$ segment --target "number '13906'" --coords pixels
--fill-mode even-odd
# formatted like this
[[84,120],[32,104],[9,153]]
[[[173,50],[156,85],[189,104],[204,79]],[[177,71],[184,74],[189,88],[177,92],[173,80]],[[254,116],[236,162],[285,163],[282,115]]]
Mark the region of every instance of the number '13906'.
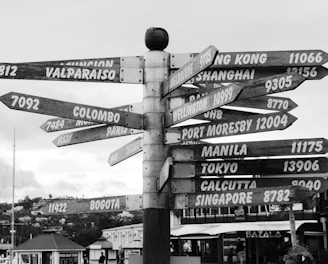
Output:
[[286,172],[292,172],[290,173],[299,172],[316,172],[320,171],[320,167],[319,160],[289,160],[291,161],[286,161],[284,162],[283,171]]

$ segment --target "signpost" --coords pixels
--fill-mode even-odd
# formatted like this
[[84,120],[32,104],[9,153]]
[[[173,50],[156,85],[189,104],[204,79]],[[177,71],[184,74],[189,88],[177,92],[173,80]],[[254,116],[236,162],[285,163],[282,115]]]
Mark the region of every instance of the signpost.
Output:
[[305,67],[269,67],[233,68],[208,69],[201,72],[188,82],[189,83],[201,84],[206,83],[230,83],[241,82],[263,78],[268,77],[279,74],[286,73],[295,73],[304,76],[308,80],[319,80],[325,77],[328,73],[328,69],[322,66],[307,66]]
[[158,189],[159,191],[162,190],[162,189],[168,180],[170,176],[170,169],[173,163],[172,158],[170,157],[168,157],[163,165],[163,166],[160,172],[158,179]]
[[12,64],[14,63],[0,63],[0,79],[18,79],[41,80],[81,81],[90,82],[100,82],[123,83],[143,83],[143,72],[142,68],[118,68],[114,67],[112,68],[104,67],[106,68],[94,67],[83,67],[64,65],[56,65],[20,63]]
[[169,93],[173,91],[180,86],[208,67],[213,64],[214,59],[218,51],[214,46],[210,46],[204,50],[190,61],[185,64],[177,71],[170,75],[168,83],[167,91],[164,92],[164,96]]
[[261,141],[240,142],[211,144],[181,145],[174,145],[170,146],[170,154],[174,161],[191,161],[195,160],[197,161],[210,159],[227,158],[240,158],[249,157],[272,156],[288,156],[311,155],[327,154],[328,150],[328,141],[324,138],[308,138],[306,139],[293,139],[283,140]]
[[[199,94],[187,96],[188,97],[180,100],[182,101],[174,100],[172,101],[182,105],[177,107],[176,107],[166,114],[166,127],[173,125],[186,120],[204,112],[217,108],[223,105],[229,105],[229,104],[240,100],[251,99],[269,94],[286,91],[294,89],[304,82],[305,78],[297,74],[280,74],[278,75],[272,76],[265,78],[236,85],[237,84],[232,84],[218,88],[208,94]],[[271,101],[267,105],[280,108],[284,107],[288,109],[288,105],[281,100],[279,101]],[[197,97],[197,99],[193,98]]]
[[[256,80],[252,80],[244,82],[238,83],[238,86],[241,86],[243,88],[240,93],[238,97],[235,101],[248,99],[252,99],[260,96],[282,92],[292,90],[296,88],[306,80],[306,78],[296,73],[283,73],[281,74],[271,75],[268,77],[264,77]],[[186,102],[190,102],[205,96],[209,93],[214,90],[220,90],[229,87],[230,86],[223,86],[216,88],[212,89],[206,88],[206,92],[202,92],[184,96],[182,97],[181,104]]]
[[136,211],[142,209],[142,195],[127,195],[123,196],[113,196],[96,198],[86,199],[55,199],[46,201],[46,203],[37,209],[48,215],[60,215],[73,214],[96,213],[114,212],[123,211]]
[[[50,119],[48,120],[40,126],[40,128],[47,132],[52,132],[65,130],[84,127],[99,125],[99,123],[96,123],[87,121],[77,120],[65,118],[53,118],[55,119]],[[117,107],[113,107],[112,109],[120,110],[121,111],[137,113],[142,114],[142,104],[140,103],[135,103],[137,104],[133,104],[125,105]]]
[[124,57],[101,58],[79,59],[66,60],[54,61],[49,61],[33,62],[27,63],[25,64],[32,65],[63,65],[70,66],[87,67],[110,68],[118,69],[125,68],[142,68],[143,66],[143,60],[142,56],[128,56]]
[[291,158],[269,159],[239,160],[204,161],[188,162],[175,162],[172,167],[172,177],[181,178],[186,178],[204,176],[214,176],[237,175],[263,175],[286,174],[303,174],[324,173],[328,172],[328,158],[324,157],[317,157],[315,158]]
[[143,129],[143,116],[139,114],[121,111],[113,109],[92,106],[67,102],[18,93],[10,92],[0,97],[0,101],[12,109],[19,110],[41,114],[56,116],[73,119],[88,121],[105,124],[115,125],[138,129]]
[[[213,45],[198,54],[170,54],[163,51],[168,45],[168,33],[161,28],[150,28],[146,34],[146,46],[151,50],[143,56],[25,63],[0,63],[0,79],[22,79],[124,83],[144,84],[142,106],[140,111],[133,111],[130,105],[125,108],[104,108],[67,102],[12,92],[1,96],[0,101],[13,109],[65,118],[49,120],[40,127],[48,132],[87,126],[99,125],[93,128],[64,134],[55,139],[55,145],[61,146],[139,133],[143,130],[143,136],[139,137],[109,155],[108,163],[112,166],[138,153],[143,151],[143,194],[139,196],[121,196],[81,200],[58,200],[48,203],[45,208],[47,214],[85,213],[143,209],[143,264],[169,264],[170,252],[170,209],[222,207],[244,205],[289,204],[302,201],[316,193],[327,189],[327,180],[320,177],[320,173],[328,172],[328,157],[262,158],[274,156],[300,156],[324,154],[328,151],[326,138],[295,139],[270,141],[209,144],[198,144],[203,139],[214,138],[287,129],[297,118],[287,112],[298,106],[291,99],[266,95],[295,89],[305,80],[317,80],[327,76],[328,70],[322,65],[328,62],[328,54],[321,50],[262,51],[246,52],[219,52]],[[274,113],[262,114],[233,110],[224,107],[241,107],[279,111]],[[171,126],[192,119],[208,120],[213,122],[176,127]],[[239,179],[236,175],[262,175],[266,177]],[[201,179],[202,176],[221,176],[234,175],[230,178]],[[186,88],[184,83],[192,83],[202,88]],[[281,174],[283,179],[273,180],[267,176]],[[318,177],[302,178],[294,176],[314,174]],[[258,157],[258,159],[240,159],[247,157]],[[181,146],[191,142],[195,145]],[[293,237],[295,232],[291,225]]]
[[277,130],[282,130],[290,126],[297,118],[288,113],[282,112],[268,114],[256,115],[245,118],[237,118],[230,122],[229,121],[223,122],[213,122],[194,125],[184,126],[169,128],[165,130],[165,140],[166,144],[172,144],[177,143],[197,140],[209,138],[213,138],[253,133]]
[[[236,100],[226,105],[227,106],[239,107],[248,108],[253,108],[269,110],[284,111],[290,111],[299,106],[289,98],[279,96],[269,96],[265,95],[263,96],[258,96],[242,100]],[[195,99],[205,95],[207,93],[194,93],[183,97],[173,98],[170,99],[170,107],[171,109],[184,104],[184,103],[194,101]]]
[[235,110],[223,108],[217,108],[206,112],[200,115],[198,115],[192,118],[199,120],[214,121],[222,121],[220,122],[227,121],[232,121],[239,118],[244,118],[255,115],[257,115],[260,113]]
[[[229,68],[242,67],[253,67],[292,66],[311,66],[322,65],[328,62],[328,54],[321,50],[290,50],[288,51],[261,51],[239,52],[222,52],[218,53],[211,68],[220,68],[225,67]],[[179,68],[190,60],[190,56],[191,57],[197,54],[195,53],[187,53],[183,54],[171,54],[171,69]]]
[[280,111],[284,111],[288,112],[296,108],[298,105],[293,101],[289,98],[277,96],[260,96],[258,97],[250,98],[246,100],[241,100],[235,101],[229,104],[228,106],[241,107],[252,108],[268,110]]
[[171,111],[166,113],[165,119],[166,127],[176,124],[189,119],[198,115],[234,101],[240,92],[242,88],[239,86],[234,84],[227,87],[217,89],[205,96],[188,103],[176,108],[172,109]]
[[138,137],[132,141],[110,154],[108,161],[109,165],[112,166],[142,151],[143,141],[142,137]]
[[278,204],[290,204],[304,201],[315,194],[300,186],[276,186],[274,187],[266,187],[243,190],[227,191],[212,193],[178,194],[174,196],[173,209],[202,208],[232,207],[237,206],[265,205]]
[[[173,99],[172,98],[185,96],[190,95],[197,93],[204,92],[209,92],[214,89],[212,87],[211,89],[195,86],[197,85],[193,85],[185,86],[183,85],[178,88],[180,89],[176,89],[167,95],[167,98]],[[217,86],[216,88],[218,88]]]
[[112,138],[123,136],[133,135],[142,133],[142,130],[136,130],[129,128],[119,126],[108,125],[104,126],[100,126],[96,127],[72,132],[63,134],[57,137],[53,142],[57,147],[67,146],[70,145],[88,142],[107,139]]
[[40,126],[40,128],[46,132],[52,132],[61,131],[65,130],[78,128],[87,127],[98,125],[101,125],[98,123],[96,123],[88,121],[77,120],[65,118],[51,118],[53,119],[49,119]]
[[294,177],[281,177],[277,178],[263,177],[258,177],[240,178],[236,177],[224,178],[196,178],[192,179],[180,178],[171,178],[171,192],[175,194],[182,193],[213,193],[217,192],[228,191],[247,190],[257,188],[267,187],[286,186],[286,185],[301,186],[305,188],[311,192],[321,193],[328,190],[328,181],[327,177],[322,177],[319,173],[314,177],[306,177],[298,175]]

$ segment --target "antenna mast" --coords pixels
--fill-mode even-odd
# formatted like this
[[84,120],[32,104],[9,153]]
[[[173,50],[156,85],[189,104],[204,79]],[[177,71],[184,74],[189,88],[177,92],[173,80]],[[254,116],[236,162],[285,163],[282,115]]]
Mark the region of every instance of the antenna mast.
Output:
[[13,176],[12,193],[12,211],[11,228],[11,250],[10,254],[11,252],[10,258],[11,256],[11,263],[13,263],[13,251],[15,243],[14,244],[15,236],[14,217],[14,206],[15,198],[14,200],[15,194],[15,146],[16,148],[15,141],[15,128],[14,130],[13,148]]

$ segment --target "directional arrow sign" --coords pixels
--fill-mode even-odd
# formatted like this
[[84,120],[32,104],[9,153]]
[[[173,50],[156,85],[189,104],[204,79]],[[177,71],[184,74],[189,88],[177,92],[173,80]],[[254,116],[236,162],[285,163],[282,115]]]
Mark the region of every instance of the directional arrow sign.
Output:
[[[75,120],[64,118],[53,118],[55,119],[50,119],[48,120],[40,126],[40,128],[47,132],[52,132],[65,130],[90,126],[99,125],[98,123],[91,122],[87,121]],[[142,113],[142,103],[137,103],[135,104],[124,105],[122,106],[110,108],[113,109],[128,112],[138,113]]]
[[328,75],[328,69],[322,66],[311,66],[307,67],[264,67],[242,68],[233,68],[211,69],[207,69],[201,72],[187,83],[202,83],[230,83],[247,81],[261,78],[270,77],[270,76],[285,73],[295,73],[304,76],[308,80],[319,80]]
[[54,118],[48,120],[39,127],[46,132],[53,132],[60,131],[77,128],[87,127],[92,126],[99,125],[99,123],[90,122],[88,121],[76,120],[65,118]]
[[[232,104],[232,105],[239,100],[252,99],[252,98],[276,93],[288,91],[292,90],[296,88],[306,80],[305,77],[296,73],[281,73],[283,74],[278,74],[254,80],[238,83],[238,85],[243,87],[243,89],[238,97]],[[206,88],[207,93],[206,92],[196,93],[182,97],[183,101],[181,101],[181,105],[182,103],[194,101],[197,97],[197,99],[206,95],[211,89]],[[222,86],[218,88],[214,88],[214,90],[221,89],[228,86]],[[177,99],[173,99],[173,101],[177,101]]]
[[136,154],[142,151],[143,141],[142,137],[138,137],[138,138],[130,142],[117,150],[110,154],[108,161],[111,167],[112,166]]
[[129,56],[125,57],[121,57],[103,58],[79,59],[66,60],[52,61],[30,62],[25,62],[25,64],[34,65],[66,65],[71,66],[88,67],[111,68],[142,68],[143,66],[143,57],[139,56]]
[[237,118],[243,118],[258,114],[260,113],[243,111],[227,109],[223,108],[217,108],[209,111],[200,115],[195,116],[194,119],[212,121],[222,121],[220,122],[227,121],[231,121]]
[[158,178],[157,179],[158,186],[157,188],[160,192],[164,186],[169,178],[170,174],[170,169],[173,163],[172,158],[170,157],[168,157],[164,163],[161,170]]
[[[196,87],[195,85],[191,86],[183,86],[183,85],[178,88],[180,89],[176,89],[170,93],[167,97],[171,100],[172,98],[186,96],[191,95],[197,93],[203,92],[207,92],[207,93],[212,91],[213,89],[212,87],[211,89],[200,87]],[[215,87],[218,88],[220,87]]]
[[[296,88],[306,80],[305,77],[296,73],[282,73],[284,74],[279,74],[250,81],[238,83],[238,85],[243,87],[243,89],[238,97],[235,101],[243,100],[265,95],[271,94],[288,91],[292,90]],[[193,97],[189,96],[189,100],[193,100]],[[200,94],[198,97],[205,96],[204,94]],[[223,88],[217,88],[214,90],[221,89]],[[193,95],[196,96],[198,95]]]
[[242,84],[244,88],[238,97],[238,100],[242,100],[251,98],[259,96],[271,94],[281,92],[292,90],[298,87],[302,83],[307,79],[305,77],[298,74],[292,73],[285,73],[276,75],[245,83],[244,85]]
[[[299,86],[306,78],[297,74],[293,74],[285,73],[281,74],[272,76],[253,81],[249,81],[245,83],[240,83],[237,87],[241,87],[243,88],[240,93],[234,96],[234,100],[229,100],[232,102],[226,102],[225,104],[229,105],[229,103],[236,101],[248,99],[274,93],[287,91],[292,90]],[[183,118],[186,119],[190,118],[194,112],[198,113],[205,108],[202,99],[206,102],[209,95],[202,93],[202,94],[187,96],[179,102],[177,99],[170,100],[182,106],[174,108],[170,114],[167,114],[167,119],[168,125],[173,124],[175,119],[179,120]],[[218,93],[223,91],[227,91],[232,95],[235,88],[234,84],[229,84],[231,85],[221,87],[213,90],[210,94],[216,95]],[[210,110],[220,106],[217,103],[216,107],[213,106]],[[191,101],[188,103],[184,105],[185,101]],[[199,99],[193,100],[196,96]],[[171,114],[173,117],[169,118]],[[273,105],[272,101],[270,105]],[[213,104],[208,104],[211,106]]]
[[173,109],[165,114],[165,126],[167,127],[181,122],[203,113],[234,101],[240,92],[243,87],[233,84],[226,87],[219,88],[210,93],[209,94],[194,101]]
[[[299,66],[322,65],[328,62],[328,54],[321,50],[291,50],[289,51],[262,51],[240,52],[222,52],[218,53],[213,64],[210,68],[235,67],[249,67],[258,66],[262,67],[283,66]],[[182,65],[189,61],[191,56],[196,55],[195,53],[193,54],[171,54],[171,68],[178,68]]]
[[279,186],[277,187],[256,188],[247,190],[240,190],[223,192],[200,194],[180,194],[174,195],[173,209],[200,208],[225,207],[244,206],[275,204],[290,204],[303,201],[315,194],[300,186]]
[[[284,111],[288,112],[296,108],[298,105],[293,101],[289,98],[277,96],[260,96],[256,97],[243,100],[236,100],[226,105],[227,106],[239,107],[248,108],[252,108],[268,110],[279,111]],[[228,117],[229,113],[224,111],[230,109],[217,108],[195,117],[197,119],[210,120],[220,120],[224,115],[224,113]],[[182,105],[187,102],[194,101],[195,96],[197,96],[200,94],[194,94],[189,96],[185,99],[186,98],[172,98],[170,101],[170,107],[171,109],[176,107]],[[231,110],[229,111],[237,111],[233,114],[237,116],[241,116],[243,111]],[[250,114],[255,112],[244,112]],[[191,101],[190,98],[194,98]]]
[[112,138],[123,136],[139,134],[143,132],[140,130],[136,130],[119,126],[105,125],[107,126],[101,126],[93,128],[76,131],[69,133],[63,134],[56,138],[53,142],[57,147],[59,147],[88,142],[100,140]]
[[328,159],[324,157],[318,157],[316,158],[304,158],[282,159],[268,159],[246,160],[235,160],[213,161],[180,162],[173,163],[172,172],[172,177],[178,177],[209,176],[239,175],[263,175],[286,174],[300,174],[323,173],[328,172]]
[[298,105],[293,101],[290,98],[273,96],[260,96],[258,97],[251,98],[244,100],[239,100],[228,104],[227,106],[241,107],[248,108],[252,108],[268,110],[284,111],[288,112],[296,108]]
[[60,65],[33,64],[23,63],[19,63],[15,64],[11,63],[0,63],[0,78],[5,79],[19,79],[42,80],[50,80],[73,81],[99,82],[130,83],[143,83],[143,68],[107,68],[83,67]]
[[178,70],[169,76],[167,91],[163,94],[164,96],[169,93],[173,91],[180,86],[196,75],[200,72],[208,67],[213,64],[214,59],[218,51],[214,46],[210,46],[196,56],[191,60],[185,64]]
[[211,144],[183,145],[174,145],[170,146],[171,157],[176,161],[207,160],[205,159],[230,158],[257,157],[262,156],[282,156],[311,155],[326,154],[328,151],[328,141],[324,138],[308,138],[304,139],[298,139],[280,140],[264,141],[242,142]]
[[264,177],[256,178],[238,178],[234,177],[228,178],[209,178],[205,179],[201,178],[190,179],[172,178],[171,181],[171,193],[209,193],[226,191],[247,190],[262,187],[271,187],[285,185],[301,186],[307,189],[312,192],[320,193],[328,190],[328,180],[323,177],[314,177],[295,177],[291,178],[287,177],[273,178]]
[[60,199],[48,200],[44,201],[44,205],[38,208],[42,212],[47,215],[61,215],[72,214],[95,213],[115,212],[120,211],[134,211],[142,209],[142,195],[127,195],[125,196],[113,196],[97,198],[87,199]]
[[42,114],[56,116],[73,119],[89,121],[99,123],[123,126],[129,128],[142,129],[143,125],[143,116],[139,114],[104,108],[72,103],[24,94],[11,92],[0,97],[0,101],[1,101],[10,108],[13,109]]
[[290,114],[282,112],[277,112],[279,113],[275,113],[256,115],[245,118],[237,118],[232,121],[228,122],[213,122],[194,125],[176,127],[172,128],[167,128],[165,131],[165,143],[168,144],[178,143],[188,141],[192,141],[209,138],[213,138],[229,136],[235,135],[246,134],[269,131],[278,130],[282,130],[290,126],[297,118]]

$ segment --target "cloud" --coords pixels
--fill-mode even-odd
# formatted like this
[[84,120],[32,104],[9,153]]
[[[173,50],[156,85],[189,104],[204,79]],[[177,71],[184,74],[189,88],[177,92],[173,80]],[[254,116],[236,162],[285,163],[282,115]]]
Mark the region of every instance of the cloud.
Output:
[[13,190],[13,179],[15,182],[14,186],[15,202],[19,199],[23,199],[25,196],[29,196],[31,198],[39,196],[40,190],[42,188],[41,184],[37,180],[34,172],[28,170],[24,170],[15,168],[15,171],[13,171],[13,167],[5,161],[0,159],[0,186],[1,190],[0,195],[0,201],[7,201],[12,200]]

